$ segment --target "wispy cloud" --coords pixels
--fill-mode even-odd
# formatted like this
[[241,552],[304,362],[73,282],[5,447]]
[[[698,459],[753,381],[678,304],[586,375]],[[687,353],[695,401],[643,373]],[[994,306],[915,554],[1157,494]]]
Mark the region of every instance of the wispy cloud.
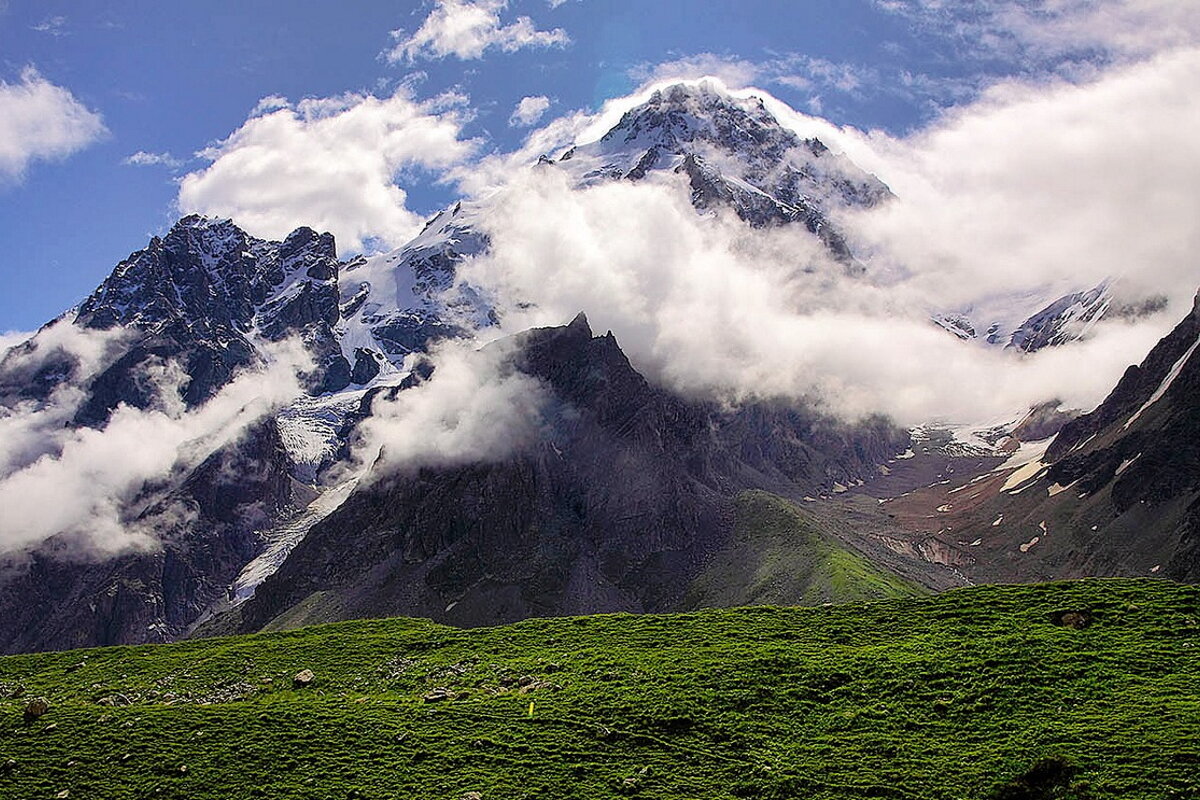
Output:
[[470,342],[452,340],[435,347],[430,357],[435,367],[431,378],[390,398],[384,393],[373,402],[372,414],[363,424],[355,458],[365,464],[378,463],[375,479],[395,470],[497,460],[535,439],[551,396],[539,381],[516,370],[512,364],[510,343],[498,342],[478,352]]
[[138,151],[123,159],[122,164],[132,166],[164,166],[172,168],[177,168],[183,165],[184,161],[175,157],[168,152],[159,153],[143,151]]
[[510,24],[503,24],[500,13],[507,9],[508,0],[435,0],[434,8],[418,29],[411,34],[403,30],[391,31],[395,45],[383,53],[388,62],[413,61],[419,58],[439,59],[452,55],[462,60],[480,59],[489,49],[511,52],[530,47],[566,46],[571,40],[562,28],[539,30],[529,16],[519,16]]
[[956,43],[960,56],[1007,61],[1022,70],[1054,68],[1067,75],[1079,71],[1080,65],[1143,58],[1166,49],[1200,44],[1200,4],[1175,0],[964,0],[955,3],[942,0],[874,0],[880,9],[909,18],[919,29]]
[[[35,434],[40,453],[35,459],[17,458],[0,464],[0,553],[24,553],[55,537],[68,540],[71,558],[107,557],[131,550],[150,550],[160,545],[152,530],[130,519],[131,503],[148,481],[160,481],[172,474],[186,473],[223,447],[237,440],[257,421],[301,391],[296,374],[312,364],[302,345],[287,342],[263,348],[267,363],[261,369],[242,373],[205,404],[185,411],[176,396],[144,411],[120,404],[103,429],[64,427],[63,418],[70,418],[70,397],[57,393],[46,407],[6,409],[0,420],[7,448],[11,432]],[[155,382],[166,397],[187,377],[179,370],[163,369]],[[65,334],[81,339],[108,334],[82,331],[67,323]]]
[[31,26],[31,30],[56,37],[60,37],[67,34],[67,18],[63,16],[52,16],[46,18],[37,24]]
[[48,81],[33,67],[25,67],[17,84],[0,80],[0,179],[20,180],[31,161],[64,158],[86,147],[101,138],[107,132],[100,114],[88,108],[69,91]]
[[33,334],[32,332],[12,331],[0,332],[0,360],[2,360],[9,349],[29,339]]

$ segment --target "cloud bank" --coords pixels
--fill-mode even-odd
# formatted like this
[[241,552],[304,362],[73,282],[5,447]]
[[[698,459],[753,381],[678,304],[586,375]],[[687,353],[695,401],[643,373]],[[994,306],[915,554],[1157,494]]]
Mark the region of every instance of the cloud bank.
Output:
[[755,231],[734,218],[700,218],[688,203],[685,182],[675,175],[656,183],[611,183],[577,192],[560,173],[540,169],[497,196],[486,226],[494,248],[462,268],[462,280],[489,292],[502,307],[505,330],[562,323],[583,308],[597,330],[612,329],[635,365],[654,378],[686,394],[720,397],[731,402],[762,398],[812,402],[849,420],[883,411],[905,425],[939,419],[978,422],[1019,412],[1023,408],[1055,397],[1075,406],[1092,404],[1113,386],[1126,364],[1140,359],[1162,332],[1159,328],[1104,327],[1089,342],[1028,357],[961,342],[930,324],[921,283],[880,285],[848,277],[806,230]]
[[[252,424],[302,391],[296,375],[312,363],[301,345],[284,343],[263,350],[268,361],[262,370],[244,372],[204,405],[185,412],[178,400],[178,382],[186,378],[166,364],[154,376],[161,395],[158,407],[142,410],[120,405],[103,429],[63,427],[83,393],[68,387],[59,388],[44,407],[5,409],[0,424],[7,453],[0,474],[0,552],[10,554],[32,550],[52,539],[67,543],[74,557],[108,557],[131,550],[153,550],[159,543],[155,535],[130,517],[144,484],[188,471],[225,446],[239,439]],[[90,346],[102,346],[104,335],[67,327],[67,335]],[[15,449],[23,444],[40,448],[35,458]]]
[[22,70],[18,83],[10,83],[0,80],[0,181],[21,179],[32,161],[61,159],[76,153],[101,138],[106,132],[101,116],[81,103],[69,90],[49,82],[32,66]]

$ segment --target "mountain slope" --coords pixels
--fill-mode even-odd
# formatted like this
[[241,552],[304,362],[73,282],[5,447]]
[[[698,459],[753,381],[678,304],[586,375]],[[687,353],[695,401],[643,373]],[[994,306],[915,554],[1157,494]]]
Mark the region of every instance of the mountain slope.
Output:
[[[1163,581],[1106,580],[1031,586],[977,587],[926,598],[832,607],[715,610],[668,616],[606,616],[527,621],[513,626],[465,631],[408,619],[350,622],[282,634],[3,658],[0,665],[0,793],[14,797],[140,797],[437,798],[510,797],[781,798],[1080,798],[1133,800],[1194,797],[1199,790],[1200,684],[1194,651],[1200,590]],[[47,715],[24,723],[21,711],[38,695],[50,700]],[[307,668],[315,674],[308,688],[293,688],[293,676]]]
[[715,554],[692,583],[682,605],[687,608],[729,607],[747,605],[840,603],[913,596],[924,593],[920,587],[886,571],[822,532],[820,524],[794,504],[765,492],[748,490],[737,497],[735,526],[728,546]]
[[1054,439],[1024,444],[1005,460],[980,461],[981,469],[971,472],[968,458],[946,466],[937,481],[900,496],[890,495],[878,512],[889,515],[902,539],[936,540],[944,555],[974,581],[1027,581],[1088,576],[1165,576],[1184,581],[1200,581],[1200,310],[1200,303],[1137,365],[1130,367],[1107,398],[1094,410],[1065,423]]

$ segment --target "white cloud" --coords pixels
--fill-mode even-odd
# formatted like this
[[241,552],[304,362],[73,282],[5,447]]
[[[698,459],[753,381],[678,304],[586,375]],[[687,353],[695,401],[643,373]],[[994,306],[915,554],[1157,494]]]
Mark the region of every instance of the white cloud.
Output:
[[70,91],[46,81],[34,67],[27,67],[22,72],[18,83],[10,83],[0,80],[0,179],[20,179],[31,161],[65,158],[96,141],[106,133],[101,117],[78,101]]
[[189,174],[181,180],[178,203],[182,211],[232,217],[251,234],[279,239],[301,224],[333,232],[342,251],[359,251],[372,245],[390,247],[404,242],[418,231],[423,220],[406,207],[407,192],[396,184],[397,173],[406,167],[447,168],[470,155],[475,143],[459,139],[463,117],[457,106],[463,99],[441,96],[420,104],[401,91],[387,98],[358,94],[302,100],[294,106],[277,108],[278,97],[258,106],[259,114],[250,118],[234,134],[199,154],[212,164]]
[[629,71],[630,76],[644,85],[715,78],[729,88],[740,89],[755,86],[783,86],[789,89],[810,94],[807,102],[820,108],[820,92],[859,96],[866,94],[887,94],[912,100],[947,94],[947,86],[943,84],[930,85],[905,73],[885,78],[877,68],[850,62],[836,62],[799,53],[782,53],[758,61],[707,52],[702,52],[654,64],[639,64]]
[[[185,413],[176,402],[145,411],[119,405],[103,429],[52,426],[63,410],[54,405],[37,410],[19,409],[4,422],[20,416],[29,428],[42,424],[52,441],[48,450],[31,462],[24,461],[0,472],[0,552],[15,553],[31,550],[52,537],[67,537],[73,558],[107,557],[131,550],[149,550],[159,545],[152,532],[127,520],[128,505],[146,482],[191,469],[225,445],[237,440],[254,422],[301,391],[296,374],[312,362],[300,345],[282,344],[266,350],[269,361],[263,370],[243,373],[202,406]],[[170,377],[170,370],[164,368],[160,377]]]
[[0,332],[0,360],[2,360],[9,349],[28,340],[33,334],[32,332],[12,331]]
[[135,166],[165,166],[173,168],[181,166],[184,162],[167,152],[158,153],[143,151],[139,150],[124,159],[122,163],[126,165]]
[[702,52],[654,64],[640,64],[630,70],[630,77],[644,84],[657,84],[682,80],[692,80],[704,77],[718,78],[726,86],[733,88],[743,88],[758,82],[765,72],[764,62],[755,62],[745,59],[706,52]]
[[401,392],[392,400],[381,394],[372,405],[372,415],[362,423],[358,459],[368,463],[379,460],[374,478],[401,469],[490,461],[503,458],[527,442],[535,440],[549,395],[538,380],[515,370],[509,362],[510,343],[498,342],[478,352],[467,342],[449,340],[436,348],[431,355],[435,370],[429,380]]
[[440,58],[453,55],[462,60],[479,59],[489,49],[495,48],[507,53],[530,47],[566,46],[571,40],[563,29],[539,30],[528,16],[520,16],[511,24],[503,25],[499,14],[507,8],[507,0],[434,0],[434,8],[415,33],[408,35],[403,29],[391,32],[396,44],[384,54],[389,62],[412,61],[419,57]]
[[537,123],[549,108],[551,103],[546,96],[526,96],[519,101],[509,119],[509,125],[515,127],[528,127]]
[[1013,287],[1093,285],[1108,276],[1121,276],[1126,284],[1170,296],[1178,310],[1191,301],[1200,273],[1194,254],[1200,250],[1200,197],[1193,188],[1200,183],[1200,106],[1189,100],[1189,88],[1200,82],[1200,49],[1174,51],[1147,61],[1108,70],[1101,79],[1085,84],[1006,83],[993,87],[976,104],[950,112],[930,128],[902,141],[876,133],[869,137],[833,136],[858,162],[883,176],[901,200],[855,222],[883,255],[904,265],[934,293],[952,303]]
[[257,103],[250,113],[251,117],[262,115],[261,114],[292,107],[290,101],[285,97],[273,94],[262,97]]
[[552,170],[537,170],[496,196],[486,225],[494,249],[462,268],[462,279],[498,298],[507,331],[561,323],[585,309],[597,330],[612,329],[637,368],[679,391],[737,401],[752,398],[809,399],[848,419],[883,412],[908,425],[940,418],[974,421],[1004,415],[1053,397],[1081,406],[1097,401],[1115,382],[1127,363],[1139,359],[1162,332],[1161,328],[1108,328],[1085,344],[1030,358],[963,343],[930,325],[919,284],[882,286],[848,279],[810,235],[798,230],[755,231],[735,219],[701,218],[690,205],[682,178],[673,175],[664,182],[612,183],[577,192]]

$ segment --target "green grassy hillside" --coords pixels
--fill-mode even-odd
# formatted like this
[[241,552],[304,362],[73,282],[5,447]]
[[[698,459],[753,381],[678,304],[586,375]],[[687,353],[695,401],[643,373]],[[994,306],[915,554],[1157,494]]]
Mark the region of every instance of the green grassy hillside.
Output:
[[762,491],[747,491],[738,496],[733,543],[718,554],[693,584],[685,600],[686,608],[701,608],[780,604],[816,605],[827,602],[840,603],[914,596],[926,593],[924,589],[878,567],[821,532],[819,526],[801,508],[781,497]]
[[[0,786],[3,798],[484,798],[947,798],[1200,798],[1200,588],[1155,581],[1106,580],[1031,586],[971,588],[936,596],[821,608],[755,608],[657,616],[612,616],[535,620],[500,628],[463,631],[406,619],[342,623],[297,631],[175,644],[0,658]],[[50,711],[32,722],[22,719],[29,699],[40,695],[50,702]],[[1065,611],[1087,611],[1081,630],[1059,624]],[[308,668],[316,675],[311,686],[293,689],[293,675]]]

